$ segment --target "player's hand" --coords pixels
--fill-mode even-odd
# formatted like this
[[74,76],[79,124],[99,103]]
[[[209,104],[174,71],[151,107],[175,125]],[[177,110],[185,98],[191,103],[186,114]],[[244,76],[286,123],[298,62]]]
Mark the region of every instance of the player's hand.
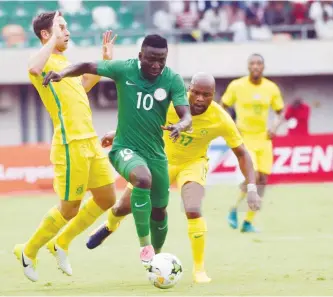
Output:
[[45,76],[43,80],[43,86],[47,86],[50,82],[58,82],[62,80],[62,78],[61,74],[58,73],[53,71],[49,71],[51,72],[48,72]]
[[260,210],[261,206],[261,199],[257,192],[255,191],[249,191],[247,194],[247,202],[249,207],[252,211],[256,211]]
[[117,36],[117,34],[112,37],[112,31],[110,30],[103,33],[103,59],[106,60],[112,60],[113,56],[113,47],[115,43]]
[[106,148],[112,145],[115,135],[115,131],[111,131],[107,133],[106,133],[101,140],[101,144],[103,148]]
[[272,140],[276,135],[276,133],[274,131],[270,130],[268,130],[267,134],[268,132],[268,139]]
[[63,37],[62,31],[60,27],[60,20],[59,22],[60,15],[59,11],[56,11],[55,15],[53,20],[52,31],[55,37],[55,38],[59,39]]
[[172,142],[176,142],[178,138],[179,138],[182,131],[183,130],[181,126],[177,124],[172,124],[174,125],[165,126],[161,126],[162,130],[170,131],[171,132],[169,137],[174,141]]

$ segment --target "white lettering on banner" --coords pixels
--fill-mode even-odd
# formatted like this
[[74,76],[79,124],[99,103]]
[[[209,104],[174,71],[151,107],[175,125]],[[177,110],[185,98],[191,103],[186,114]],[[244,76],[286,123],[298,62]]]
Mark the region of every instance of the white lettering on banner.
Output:
[[277,158],[275,161],[273,168],[273,173],[276,174],[299,173],[315,173],[321,170],[325,172],[333,171],[333,145],[328,145],[325,150],[323,147],[317,145],[313,147],[309,146],[283,147],[277,147],[274,149],[274,153]]
[[312,147],[310,146],[305,146],[303,147],[296,147],[294,148],[291,160],[291,164],[292,172],[303,173],[308,173],[310,168],[309,163],[310,165],[311,159],[311,155]]
[[47,166],[25,167],[11,167],[5,168],[3,164],[0,164],[0,181],[25,180],[28,183],[35,183],[37,180],[42,179],[53,179],[54,175],[53,168],[53,166]]
[[326,149],[326,155],[322,147],[318,146],[315,146],[313,152],[313,156],[311,166],[311,171],[316,173],[319,169],[320,166],[324,172],[329,172],[333,170],[333,146],[329,145]]

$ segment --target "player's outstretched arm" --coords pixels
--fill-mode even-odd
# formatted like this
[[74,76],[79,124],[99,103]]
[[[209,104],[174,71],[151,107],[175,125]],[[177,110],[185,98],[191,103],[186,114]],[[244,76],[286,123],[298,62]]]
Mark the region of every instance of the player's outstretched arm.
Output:
[[180,136],[181,132],[185,131],[191,128],[192,124],[192,118],[189,106],[185,105],[178,105],[180,106],[175,106],[175,109],[179,118],[180,118],[179,122],[175,124],[167,126],[162,126],[162,129],[170,131],[170,138],[175,142]]
[[248,204],[251,210],[255,211],[260,209],[261,201],[260,197],[257,193],[256,180],[256,176],[252,161],[250,156],[247,150],[244,145],[245,144],[241,144],[241,145],[237,147],[232,149],[238,160],[241,171],[246,180],[248,196]]
[[48,72],[44,78],[43,83],[44,86],[46,86],[51,82],[58,82],[67,77],[75,77],[80,76],[87,73],[89,74],[93,74],[97,75],[97,70],[98,64],[94,62],[88,62],[84,63],[80,63],[69,66],[64,69],[60,72],[59,73],[52,71]]
[[42,48],[34,55],[29,59],[28,66],[29,73],[35,76],[41,75],[46,64],[51,55],[56,47],[57,39],[62,37],[62,34],[59,22],[59,18],[60,14],[57,10],[53,20],[52,31],[53,33],[51,37],[48,42],[44,44]]
[[[102,54],[103,60],[112,60],[113,56],[113,47],[115,43],[117,36],[117,35],[112,36],[112,31],[110,30],[106,31],[103,35],[103,39]],[[101,76],[90,74],[84,74],[82,78],[82,84],[84,88],[87,93],[100,81]]]

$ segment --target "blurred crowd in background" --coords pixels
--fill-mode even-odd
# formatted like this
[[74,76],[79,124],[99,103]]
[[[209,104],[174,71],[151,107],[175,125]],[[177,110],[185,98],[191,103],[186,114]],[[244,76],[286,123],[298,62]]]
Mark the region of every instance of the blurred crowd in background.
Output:
[[119,34],[118,44],[131,44],[138,43],[145,34],[153,32],[164,34],[172,42],[244,42],[254,40],[284,40],[316,38],[321,39],[333,39],[333,1],[186,1],[107,1],[59,0],[57,1],[0,1],[0,47],[4,48],[19,47],[34,47],[39,45],[39,41],[34,36],[31,24],[33,18],[36,14],[46,11],[58,9],[65,15],[72,38],[72,45],[81,46],[91,46],[100,43],[101,32],[106,29],[112,29]]

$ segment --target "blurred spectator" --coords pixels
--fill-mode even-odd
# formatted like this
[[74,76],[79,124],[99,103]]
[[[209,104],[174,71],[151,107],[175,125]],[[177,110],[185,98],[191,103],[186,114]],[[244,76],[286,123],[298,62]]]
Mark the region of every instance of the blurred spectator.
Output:
[[11,24],[4,27],[3,26],[2,32],[2,36],[4,40],[5,44],[6,47],[11,48],[20,48],[25,46],[26,37],[25,32],[22,26],[15,24]]
[[232,31],[234,35],[233,36],[233,41],[238,42],[246,41],[248,38],[247,34],[247,30],[245,22],[245,11],[242,9],[240,1],[233,1],[229,4],[224,5],[224,9],[226,10],[228,23],[228,30]]
[[[184,7],[183,11],[176,16],[176,27],[182,29],[186,29],[188,30],[197,28],[198,23],[199,19],[199,15],[197,11],[195,10],[191,10],[191,2],[189,1],[184,1]],[[191,33],[187,33],[183,34],[182,35],[181,37],[183,41],[195,42],[197,40],[193,33],[195,32]]]
[[304,102],[301,98],[296,98],[291,104],[287,105],[285,116],[286,120],[288,120],[288,136],[293,136],[308,135],[309,133],[309,125],[310,109],[309,105]]
[[310,18],[314,21],[314,23],[315,29],[317,37],[321,39],[332,39],[333,37],[333,8],[332,1],[316,1],[311,5],[309,13]]
[[202,19],[199,23],[199,28],[204,33],[204,37],[203,38],[205,42],[209,39],[214,39],[219,36],[219,34],[227,29],[228,25],[227,20],[227,16],[225,10],[221,9],[221,7],[217,5],[216,7],[213,7],[207,10],[204,14]]
[[252,2],[246,9],[246,24],[248,28],[249,32],[249,36],[251,40],[271,40],[272,38],[272,33],[270,29],[267,25],[264,24],[264,9],[263,5],[259,2],[255,1],[257,2]]
[[287,1],[269,1],[264,13],[264,19],[266,24],[270,26],[279,25],[283,25],[290,24],[291,22],[291,13],[289,9],[288,10],[288,5],[289,5]]
[[307,3],[301,2],[294,2],[293,4],[292,2],[291,18],[291,22],[294,24],[300,24],[298,25],[309,23],[310,21],[309,17],[308,16],[308,10]]

